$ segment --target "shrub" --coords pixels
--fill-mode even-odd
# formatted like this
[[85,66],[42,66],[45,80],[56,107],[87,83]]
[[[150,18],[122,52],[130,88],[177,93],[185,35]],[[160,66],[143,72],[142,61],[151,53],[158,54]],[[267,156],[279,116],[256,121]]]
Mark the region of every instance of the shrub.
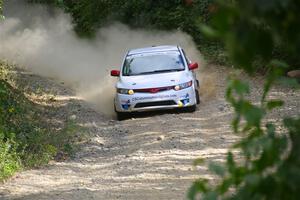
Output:
[[42,116],[45,109],[29,100],[24,96],[23,91],[13,87],[8,83],[16,77],[9,77],[9,70],[7,64],[0,61],[0,142],[0,181],[10,176],[15,172],[23,168],[30,168],[46,164],[57,155],[58,152],[66,154],[69,156],[73,153],[74,140],[73,140],[75,131],[82,130],[72,121],[67,121],[64,128],[58,131],[49,128],[49,122],[45,121]]
[[227,101],[231,103],[235,111],[235,116],[232,123],[234,132],[242,135],[242,139],[233,147],[240,151],[241,157],[238,161],[230,150],[225,165],[210,164],[210,169],[220,177],[219,182],[213,186],[206,180],[201,179],[195,182],[189,192],[189,199],[195,199],[200,192],[203,199],[299,199],[300,179],[300,153],[299,149],[300,133],[300,116],[293,118],[285,118],[281,120],[285,128],[279,132],[278,124],[270,123],[265,117],[268,112],[283,105],[283,100],[268,100],[268,93],[273,85],[279,81],[293,87],[299,88],[296,81],[284,77],[284,73],[288,67],[286,60],[275,60],[272,54],[277,44],[289,45],[288,51],[292,55],[296,55],[300,46],[300,40],[295,35],[300,26],[298,10],[300,6],[298,1],[260,1],[250,1],[242,0],[229,4],[222,0],[218,6],[218,10],[213,20],[213,27],[202,26],[202,30],[211,37],[220,38],[225,44],[226,50],[235,66],[242,69],[251,74],[261,67],[255,64],[256,58],[260,58],[265,65],[267,74],[260,105],[254,105],[247,98],[251,89],[247,83],[236,78],[230,79],[226,95]]

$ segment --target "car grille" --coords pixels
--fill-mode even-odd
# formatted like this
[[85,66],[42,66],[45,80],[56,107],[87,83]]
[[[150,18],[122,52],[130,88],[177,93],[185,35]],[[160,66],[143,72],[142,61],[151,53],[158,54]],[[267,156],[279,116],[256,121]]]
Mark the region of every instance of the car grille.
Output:
[[151,102],[137,103],[135,106],[135,108],[142,108],[146,107],[161,106],[176,105],[177,105],[174,101],[170,100],[168,101],[163,101]]
[[167,87],[154,88],[138,89],[134,89],[134,92],[137,93],[155,93],[165,91],[171,90],[175,87],[171,86],[169,86]]

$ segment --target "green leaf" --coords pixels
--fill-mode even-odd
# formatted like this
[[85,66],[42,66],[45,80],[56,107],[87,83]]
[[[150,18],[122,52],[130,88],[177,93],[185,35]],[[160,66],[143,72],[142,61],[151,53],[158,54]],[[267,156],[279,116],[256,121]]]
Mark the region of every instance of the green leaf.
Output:
[[285,103],[281,100],[270,100],[272,101],[268,101],[267,104],[267,109],[270,110],[274,109],[274,108],[283,106],[284,104]]
[[202,158],[198,158],[193,161],[193,165],[196,166],[203,164],[205,160]]
[[206,193],[203,198],[203,200],[217,200],[218,195],[217,192],[213,191],[209,191],[211,192]]
[[232,86],[233,88],[236,92],[236,93],[240,95],[249,94],[250,91],[249,84],[245,82],[243,82],[240,80],[233,80]]
[[218,190],[220,194],[222,194],[226,193],[232,184],[232,179],[230,178],[226,178],[228,179],[223,179],[223,182],[218,186]]
[[225,168],[222,166],[216,163],[212,162],[209,164],[209,167],[210,171],[211,171],[220,176],[224,176],[225,174]]
[[237,114],[234,118],[232,122],[232,126],[235,133],[238,133],[239,124],[241,119],[239,114]]
[[278,79],[278,82],[285,86],[295,88],[299,88],[300,86],[297,80],[298,79],[286,77],[280,77],[282,78]]
[[274,137],[276,129],[274,124],[268,123],[266,126],[268,135],[271,137]]
[[5,94],[6,92],[6,90],[0,88],[0,93]]
[[245,182],[250,185],[256,185],[258,184],[260,180],[260,176],[257,174],[249,174],[245,176]]
[[219,36],[218,32],[211,27],[207,25],[203,24],[201,24],[198,26],[201,32],[205,35],[210,38],[218,38]]
[[224,2],[220,1],[218,2],[223,3],[222,7],[223,8],[217,11],[213,16],[212,22],[213,26],[217,28],[217,29],[220,33],[220,36],[224,36],[229,30],[230,32],[230,26],[237,13],[237,11],[233,6],[233,4],[228,4]]
[[227,163],[228,171],[232,174],[234,173],[236,166],[234,160],[234,158],[232,152],[228,152],[227,155]]
[[272,71],[269,72],[274,75],[279,76],[283,75],[285,70],[289,68],[287,67],[289,67],[287,63],[280,60],[274,59],[270,61],[269,67],[272,68]]
[[207,192],[207,180],[198,180],[193,183],[193,184],[190,188],[188,192],[188,199],[193,200],[194,200],[197,194],[199,193],[203,193]]
[[262,117],[265,115],[265,111],[257,106],[253,105],[250,103],[246,101],[244,101],[242,107],[242,112],[249,126],[252,126],[259,127],[261,122]]

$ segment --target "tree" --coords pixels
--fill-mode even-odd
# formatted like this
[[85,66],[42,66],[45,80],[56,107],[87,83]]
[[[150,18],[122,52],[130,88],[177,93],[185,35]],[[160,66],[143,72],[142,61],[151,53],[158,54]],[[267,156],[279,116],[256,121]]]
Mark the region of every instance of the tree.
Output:
[[0,0],[0,19],[3,18],[3,0]]
[[[219,39],[224,42],[228,55],[235,66],[242,69],[251,74],[261,66],[254,64],[259,59],[267,69],[267,74],[260,105],[254,105],[247,98],[250,88],[246,82],[236,79],[230,79],[226,93],[226,100],[231,103],[235,111],[235,116],[232,123],[234,133],[240,133],[243,137],[234,147],[241,151],[242,160],[237,161],[233,153],[228,152],[226,165],[211,164],[210,169],[220,177],[219,183],[213,186],[206,180],[201,179],[196,181],[189,190],[189,199],[195,199],[197,194],[201,193],[203,199],[299,199],[300,181],[300,117],[281,119],[285,127],[284,131],[279,131],[275,124],[269,122],[265,123],[262,122],[267,112],[283,105],[283,100],[268,100],[268,93],[272,86],[279,81],[298,88],[297,81],[282,77],[289,64],[297,64],[273,52],[279,47],[292,55],[297,55],[300,49],[300,25],[299,16],[300,2],[296,0],[246,1],[248,0],[230,1],[224,0],[215,5],[216,9],[211,26],[199,25],[203,32],[211,38]],[[241,123],[242,119],[246,123]]]

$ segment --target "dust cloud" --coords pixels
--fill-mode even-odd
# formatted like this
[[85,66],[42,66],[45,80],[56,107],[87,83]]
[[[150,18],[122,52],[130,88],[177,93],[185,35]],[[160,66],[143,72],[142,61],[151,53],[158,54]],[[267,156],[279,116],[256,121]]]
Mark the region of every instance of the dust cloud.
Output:
[[168,32],[158,31],[132,30],[128,27],[119,23],[115,23],[100,29],[97,33],[95,38],[91,40],[79,38],[73,30],[71,17],[59,10],[39,5],[29,5],[19,0],[11,0],[4,3],[4,12],[6,19],[0,22],[0,59],[4,59],[37,74],[48,77],[51,77],[64,82],[76,91],[78,95],[83,98],[101,112],[108,115],[113,115],[113,96],[115,91],[114,86],[116,79],[109,76],[109,70],[120,68],[124,54],[130,49],[154,45],[160,45],[177,44],[183,47],[191,60],[200,62],[202,60],[198,51],[191,37],[183,32],[179,31]]

